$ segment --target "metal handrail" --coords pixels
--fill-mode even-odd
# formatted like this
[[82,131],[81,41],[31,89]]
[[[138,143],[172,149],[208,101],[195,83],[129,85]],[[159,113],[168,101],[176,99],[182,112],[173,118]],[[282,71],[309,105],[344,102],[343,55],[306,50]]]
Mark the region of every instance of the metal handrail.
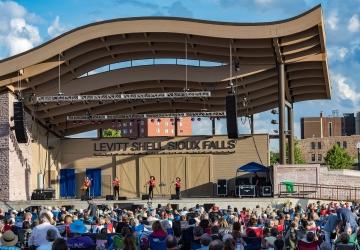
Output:
[[288,186],[284,183],[280,183],[278,186],[278,196],[280,197],[299,198],[331,200],[356,201],[360,200],[360,187],[347,186],[333,185],[334,186],[329,185],[305,183],[293,183],[293,192],[289,192],[289,190],[285,187]]

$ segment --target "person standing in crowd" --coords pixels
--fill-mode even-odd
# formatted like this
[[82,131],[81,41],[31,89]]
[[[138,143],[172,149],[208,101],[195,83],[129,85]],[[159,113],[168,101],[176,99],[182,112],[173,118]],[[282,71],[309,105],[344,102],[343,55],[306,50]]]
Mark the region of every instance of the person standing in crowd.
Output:
[[47,231],[47,235],[46,237],[47,241],[45,244],[45,242],[40,245],[37,249],[38,250],[51,250],[52,248],[53,242],[58,238],[57,233],[54,229],[50,229]]
[[20,250],[20,248],[16,246],[18,242],[18,236],[14,234],[14,232],[10,230],[5,231],[1,237],[1,243],[0,250]]
[[148,189],[148,193],[149,199],[151,199],[152,201],[153,197],[153,189],[155,188],[156,182],[155,178],[154,176],[150,176],[150,178],[148,182],[147,181]]
[[119,192],[120,188],[120,181],[118,177],[117,178],[116,176],[112,182],[113,188],[113,192],[114,200],[118,199],[119,195],[120,196]]
[[52,226],[53,220],[53,215],[50,211],[44,210],[40,212],[39,220],[40,218],[40,224],[33,228],[31,235],[29,239],[29,246],[38,247],[42,245],[47,243],[47,234],[48,230],[52,229],[55,230],[57,239],[60,235],[58,230],[53,224]]
[[181,183],[181,179],[178,177],[176,177],[175,183],[176,199],[180,199],[180,193]]
[[66,240],[62,238],[58,238],[53,242],[52,249],[53,250],[68,250],[68,248]]

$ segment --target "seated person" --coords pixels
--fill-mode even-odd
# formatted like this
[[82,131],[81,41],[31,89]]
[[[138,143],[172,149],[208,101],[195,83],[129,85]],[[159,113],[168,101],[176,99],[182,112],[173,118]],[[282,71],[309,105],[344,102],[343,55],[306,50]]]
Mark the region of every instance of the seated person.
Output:
[[67,240],[67,244],[70,249],[95,249],[96,246],[93,240],[88,236],[82,236],[80,235],[86,233],[86,228],[84,222],[80,220],[77,220],[70,224],[70,229],[73,235],[73,237]]

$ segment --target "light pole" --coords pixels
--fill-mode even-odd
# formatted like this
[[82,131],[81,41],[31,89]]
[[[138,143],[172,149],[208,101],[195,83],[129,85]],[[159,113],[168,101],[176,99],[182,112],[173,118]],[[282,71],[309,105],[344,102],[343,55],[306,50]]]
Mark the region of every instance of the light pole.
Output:
[[359,141],[356,145],[356,147],[358,151],[358,170],[360,170],[360,143]]

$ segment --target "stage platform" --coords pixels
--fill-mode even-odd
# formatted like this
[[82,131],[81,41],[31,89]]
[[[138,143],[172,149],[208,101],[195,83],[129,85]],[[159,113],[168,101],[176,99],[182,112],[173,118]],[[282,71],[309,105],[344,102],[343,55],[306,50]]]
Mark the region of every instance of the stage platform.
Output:
[[[305,206],[310,202],[316,202],[316,200],[302,199],[280,198],[265,197],[261,198],[228,198],[211,197],[207,198],[186,198],[179,200],[172,200],[164,198],[155,198],[152,202],[152,206],[157,208],[158,204],[165,205],[169,203],[172,204],[178,204],[180,209],[186,207],[188,208],[193,207],[197,204],[203,205],[215,203],[222,208],[227,208],[228,205],[241,209],[242,207],[255,208],[257,204],[263,207],[271,206],[274,207],[281,207],[286,202],[291,201],[294,205],[299,203],[303,206]],[[3,202],[5,201],[0,201],[0,207],[7,210],[10,209],[19,209],[31,206],[67,206],[71,205],[78,209],[82,209],[87,208],[90,202],[100,205],[102,204],[112,206],[117,205],[121,207],[130,207],[133,205],[142,205],[146,206],[148,201],[139,199],[132,199],[117,201],[107,200],[103,199],[95,199],[88,201],[82,201],[79,199],[65,199],[43,200],[15,201]]]

